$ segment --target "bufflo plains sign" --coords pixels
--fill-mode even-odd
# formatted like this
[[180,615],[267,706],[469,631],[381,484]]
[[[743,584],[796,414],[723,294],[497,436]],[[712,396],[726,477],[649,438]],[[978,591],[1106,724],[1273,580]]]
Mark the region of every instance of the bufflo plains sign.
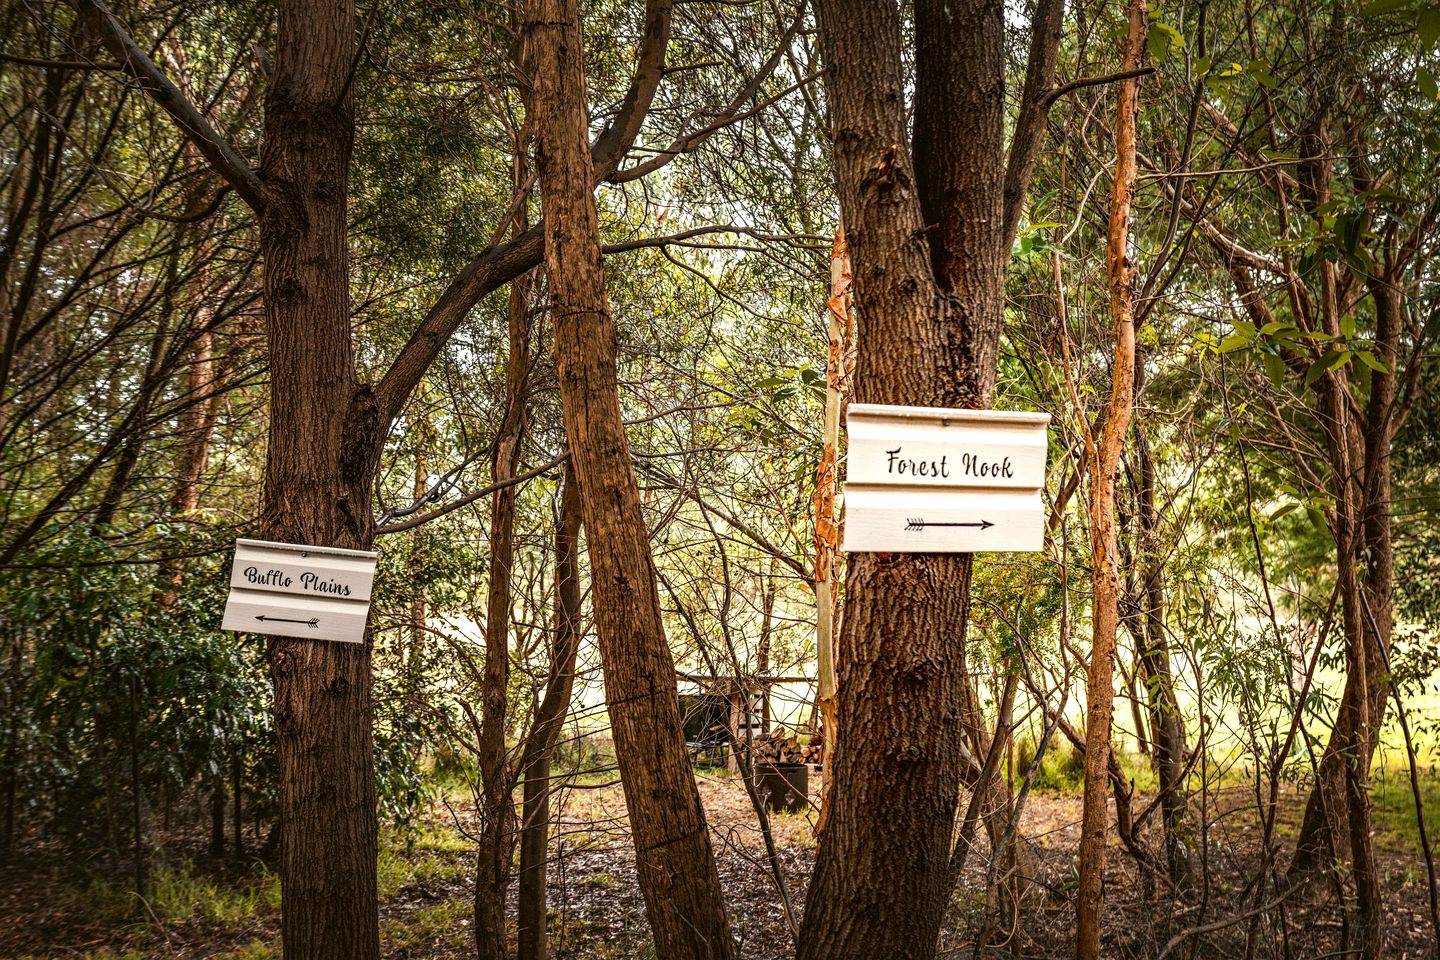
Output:
[[236,546],[222,628],[226,630],[344,642],[363,642],[377,557],[374,552],[239,539]]
[[847,416],[848,441],[844,551],[956,553],[1041,550],[1043,545],[1045,515],[1041,496],[1046,464],[1048,414],[1007,411],[944,409],[855,403],[849,406]]

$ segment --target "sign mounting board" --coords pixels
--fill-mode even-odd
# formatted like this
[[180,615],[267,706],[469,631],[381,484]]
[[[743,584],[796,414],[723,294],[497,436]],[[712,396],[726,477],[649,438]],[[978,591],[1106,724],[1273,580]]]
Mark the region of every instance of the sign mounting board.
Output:
[[374,552],[241,539],[237,540],[222,628],[226,630],[344,642],[364,642],[377,556]]
[[1044,486],[1049,415],[1043,413],[894,406],[855,403],[847,411],[848,441],[844,551],[956,553],[1041,550],[1044,536],[1044,512],[1041,491]]

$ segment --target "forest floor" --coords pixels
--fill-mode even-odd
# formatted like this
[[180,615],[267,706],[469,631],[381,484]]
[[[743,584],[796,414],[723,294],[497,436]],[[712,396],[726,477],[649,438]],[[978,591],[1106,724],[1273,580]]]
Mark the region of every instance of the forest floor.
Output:
[[[217,864],[202,856],[202,839],[176,835],[152,865],[150,898],[137,911],[128,873],[78,875],[71,859],[57,849],[32,849],[0,871],[0,958],[269,960],[278,956],[278,882],[263,864]],[[1107,859],[1106,957],[1158,957],[1174,939],[1172,957],[1243,956],[1247,932],[1257,938],[1256,956],[1319,957],[1340,949],[1344,920],[1325,879],[1289,899],[1283,919],[1273,909],[1250,930],[1255,891],[1246,885],[1259,866],[1260,833],[1252,791],[1237,785],[1206,799],[1209,857],[1195,865],[1196,882],[1178,895],[1147,879],[1117,842]],[[556,958],[652,959],[620,787],[610,780],[580,780],[562,796],[551,870],[551,948]],[[1080,797],[1074,792],[1032,792],[1021,826],[1035,881],[1019,907],[1022,932],[1006,938],[998,912],[983,903],[989,865],[983,835],[961,879],[942,940],[942,957],[1069,957]],[[473,813],[457,794],[433,806],[416,834],[384,844],[379,869],[383,954],[389,960],[468,957],[470,932]],[[731,773],[701,770],[699,780],[742,958],[777,960],[793,954],[793,940],[754,813],[741,780]],[[1434,956],[1423,859],[1419,855],[1408,786],[1393,777],[1376,790],[1377,843],[1388,924],[1386,957],[1396,960]],[[771,816],[779,863],[792,900],[802,904],[815,852],[812,812]],[[1304,794],[1288,787],[1281,796],[1277,846],[1286,851],[1298,825]],[[1203,941],[1179,935],[1206,926]]]

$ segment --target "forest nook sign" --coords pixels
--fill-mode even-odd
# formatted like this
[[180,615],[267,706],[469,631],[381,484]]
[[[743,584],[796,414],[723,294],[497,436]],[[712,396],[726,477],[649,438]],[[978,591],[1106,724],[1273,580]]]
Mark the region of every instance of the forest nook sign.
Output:
[[1049,413],[929,408],[854,403],[847,411],[848,452],[843,550],[851,552],[959,552],[1040,551],[1044,542],[1044,512],[1041,494],[1045,475]]
[[222,626],[225,630],[346,642],[363,642],[377,557],[374,552],[239,539],[237,543]]

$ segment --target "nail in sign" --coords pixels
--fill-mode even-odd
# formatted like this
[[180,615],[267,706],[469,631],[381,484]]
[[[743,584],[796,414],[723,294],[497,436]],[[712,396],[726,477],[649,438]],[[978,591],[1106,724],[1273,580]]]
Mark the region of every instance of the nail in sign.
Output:
[[844,550],[852,552],[966,552],[1039,551],[1044,543],[1044,511],[1041,496],[1045,475],[1049,415],[1041,413],[850,404],[847,415],[848,442]]
[[239,539],[237,543],[222,626],[225,630],[345,642],[364,642],[377,555],[373,552]]

